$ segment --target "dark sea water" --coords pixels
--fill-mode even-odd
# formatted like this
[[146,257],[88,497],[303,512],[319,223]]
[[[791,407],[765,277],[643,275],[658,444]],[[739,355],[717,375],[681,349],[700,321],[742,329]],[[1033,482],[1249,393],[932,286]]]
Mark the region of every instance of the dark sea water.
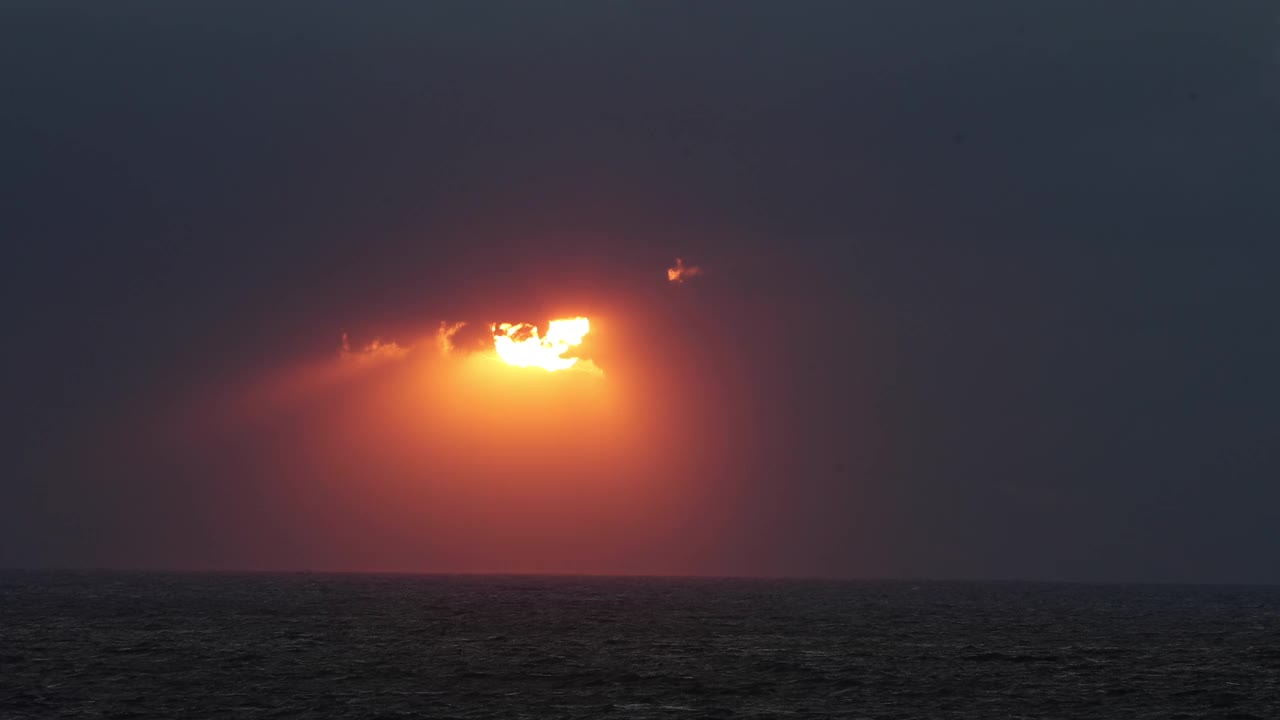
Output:
[[70,573],[0,572],[0,718],[70,717],[261,718],[304,716],[350,718],[580,717],[585,718],[714,717],[1021,718],[1280,718],[1280,588],[589,578]]

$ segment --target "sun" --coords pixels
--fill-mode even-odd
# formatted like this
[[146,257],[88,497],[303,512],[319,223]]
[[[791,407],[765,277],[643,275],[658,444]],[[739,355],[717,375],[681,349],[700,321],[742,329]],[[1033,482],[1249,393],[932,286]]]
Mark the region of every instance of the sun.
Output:
[[530,323],[496,323],[490,326],[493,333],[495,350],[500,358],[511,366],[526,368],[535,367],[551,372],[573,368],[579,361],[579,357],[565,357],[565,353],[579,345],[590,331],[590,323],[586,316],[551,320],[548,324],[545,336],[540,336],[538,327]]

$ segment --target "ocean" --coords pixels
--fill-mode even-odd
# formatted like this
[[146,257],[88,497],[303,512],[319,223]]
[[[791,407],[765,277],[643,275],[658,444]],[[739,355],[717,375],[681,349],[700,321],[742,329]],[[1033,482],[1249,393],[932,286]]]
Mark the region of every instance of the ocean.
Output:
[[717,579],[285,574],[216,574],[0,571],[0,718],[574,718],[777,717],[913,718],[1280,718],[1280,587],[1263,587]]

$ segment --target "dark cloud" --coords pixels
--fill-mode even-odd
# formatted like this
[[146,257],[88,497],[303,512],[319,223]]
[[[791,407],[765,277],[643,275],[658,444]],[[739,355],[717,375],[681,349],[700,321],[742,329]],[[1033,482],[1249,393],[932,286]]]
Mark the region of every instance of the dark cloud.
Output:
[[490,322],[462,322],[460,327],[450,334],[450,346],[457,351],[466,353],[483,352],[493,352],[494,334]]

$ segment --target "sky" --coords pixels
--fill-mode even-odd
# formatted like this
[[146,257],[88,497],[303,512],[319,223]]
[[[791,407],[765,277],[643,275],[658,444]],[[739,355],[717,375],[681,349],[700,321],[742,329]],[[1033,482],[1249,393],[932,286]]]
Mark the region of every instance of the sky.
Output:
[[[1280,14],[1271,2],[855,2],[261,3],[57,2],[0,3],[0,233],[5,251],[0,566],[439,572],[522,572],[1280,583],[1280,325]],[[441,323],[533,322],[590,316],[593,330],[579,351],[600,373],[498,368],[474,340],[445,355],[436,335]],[[704,271],[677,285],[665,273],[678,257]],[[396,352],[364,352],[375,339]]]

